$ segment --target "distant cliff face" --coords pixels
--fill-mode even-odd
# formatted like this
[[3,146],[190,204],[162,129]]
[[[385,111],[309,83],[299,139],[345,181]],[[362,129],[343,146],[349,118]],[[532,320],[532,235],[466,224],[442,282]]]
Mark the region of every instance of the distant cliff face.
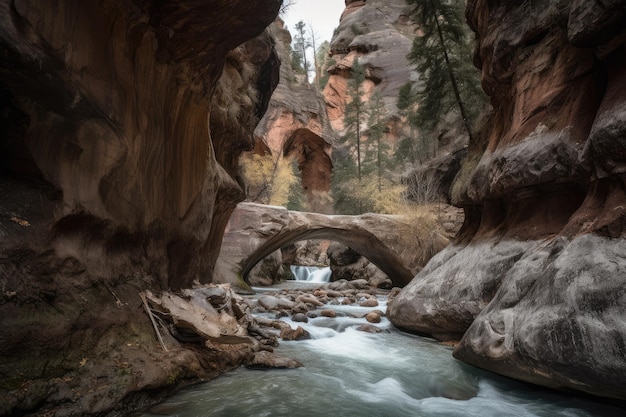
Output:
[[[281,1],[184,1],[114,0],[101,2],[16,0],[0,2],[0,272],[0,315],[3,319],[0,341],[1,370],[0,414],[64,404],[69,413],[103,413],[113,407],[131,408],[150,396],[140,391],[174,384],[187,378],[208,377],[238,363],[235,359],[201,358],[186,350],[167,355],[154,344],[153,332],[143,312],[138,292],[147,288],[186,287],[196,280],[210,283],[225,224],[236,203],[244,197],[234,173],[239,152],[253,147],[253,131],[266,109],[278,75],[278,63],[271,40],[264,30],[277,16]],[[101,385],[92,386],[95,373],[103,378]],[[201,366],[206,361],[219,363],[216,368]]]
[[467,17],[479,40],[475,63],[482,70],[482,84],[494,108],[492,116],[469,148],[469,153],[453,186],[453,203],[466,208],[466,223],[456,243],[437,255],[390,306],[389,315],[394,324],[413,331],[429,333],[443,339],[462,339],[454,355],[472,364],[516,378],[552,387],[565,387],[603,396],[626,399],[625,301],[626,269],[626,64],[625,31],[626,3],[622,1],[597,2],[560,0],[515,2],[477,0],[467,2]]
[[256,139],[255,147],[257,152],[268,152],[275,157],[282,154],[286,157],[295,159],[299,167],[303,189],[310,199],[314,199],[313,194],[317,192],[328,192],[330,188],[330,181],[332,170],[330,155],[335,136],[327,114],[323,96],[314,87],[304,80],[304,75],[295,74],[291,67],[291,57],[290,52],[291,36],[288,30],[283,27],[282,21],[278,20],[269,28],[276,41],[276,50],[281,61],[280,80],[270,100],[268,110],[255,131]]
[[[400,87],[411,79],[411,69],[406,56],[410,51],[415,28],[404,13],[407,6],[404,0],[384,1],[380,0],[354,1],[346,1],[346,8],[341,17],[339,25],[331,41],[330,51],[331,59],[336,63],[329,68],[330,77],[323,91],[327,103],[329,116],[334,128],[339,131],[343,131],[343,120],[348,91],[348,82],[353,61],[358,58],[360,63],[365,67],[367,79],[364,84],[365,96],[369,96],[375,89],[381,93],[389,116],[397,114],[396,102]],[[394,137],[393,129],[388,136]]]

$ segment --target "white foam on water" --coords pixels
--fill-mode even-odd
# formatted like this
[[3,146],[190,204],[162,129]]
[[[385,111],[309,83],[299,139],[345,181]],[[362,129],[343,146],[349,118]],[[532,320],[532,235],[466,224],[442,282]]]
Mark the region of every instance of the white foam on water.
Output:
[[331,274],[330,267],[301,266],[297,265],[291,265],[290,268],[293,274],[297,281],[317,282],[318,283],[329,282]]
[[282,319],[294,328],[302,325],[311,335],[311,339],[296,341],[282,341],[275,353],[302,361],[304,368],[263,372],[240,369],[207,384],[191,388],[168,400],[147,416],[162,415],[188,417],[208,416],[249,417],[272,416],[311,417],[343,416],[410,417],[623,417],[625,411],[609,405],[593,403],[585,399],[545,390],[475,369],[454,359],[449,348],[429,339],[398,332],[385,318],[375,326],[386,330],[381,333],[368,333],[356,330],[357,325],[368,323],[361,315],[375,309],[386,310],[385,299],[379,299],[380,306],[372,308],[331,305],[320,307],[335,309],[337,318],[318,317],[309,319],[308,323],[294,322],[288,318]]
[[366,383],[363,390],[349,389],[345,391],[357,397],[361,401],[372,403],[392,402],[393,403],[412,403],[417,406],[418,402],[415,399],[405,393],[401,382],[391,377],[387,377],[376,383]]

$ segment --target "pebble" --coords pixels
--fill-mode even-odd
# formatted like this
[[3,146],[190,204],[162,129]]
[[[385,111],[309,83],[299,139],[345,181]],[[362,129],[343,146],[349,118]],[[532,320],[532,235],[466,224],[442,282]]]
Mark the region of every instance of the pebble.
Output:
[[296,297],[296,302],[301,302],[314,305],[315,306],[321,306],[323,305],[315,296],[307,294],[303,294]]
[[292,316],[292,321],[297,322],[309,323],[308,322],[308,318],[306,314],[301,313],[297,313]]
[[359,306],[364,307],[375,307],[379,305],[378,301],[376,299],[372,298],[373,299],[367,299],[359,303]]
[[355,328],[357,329],[355,330],[370,333],[378,333],[382,332],[382,329],[378,328],[378,327],[371,324],[363,324]]
[[333,318],[336,317],[336,313],[334,310],[330,309],[325,309],[320,312],[321,316]]
[[380,323],[381,321],[381,316],[376,312],[370,312],[365,316],[366,320],[370,323]]

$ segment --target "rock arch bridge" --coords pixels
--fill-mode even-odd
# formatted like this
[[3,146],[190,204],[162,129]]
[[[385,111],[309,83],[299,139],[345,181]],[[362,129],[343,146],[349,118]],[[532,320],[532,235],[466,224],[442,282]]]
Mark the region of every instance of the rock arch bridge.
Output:
[[443,248],[448,242],[444,236],[428,236],[431,231],[418,228],[400,216],[373,214],[365,214],[357,216],[339,215],[328,215],[290,211],[283,207],[271,206],[252,203],[241,203],[234,211],[226,228],[221,249],[214,272],[213,282],[228,282],[236,284],[247,280],[247,275],[258,262],[275,251],[298,241],[312,239],[323,239],[332,240],[347,245],[366,258],[389,276],[394,285],[404,287],[426,262],[433,252]]

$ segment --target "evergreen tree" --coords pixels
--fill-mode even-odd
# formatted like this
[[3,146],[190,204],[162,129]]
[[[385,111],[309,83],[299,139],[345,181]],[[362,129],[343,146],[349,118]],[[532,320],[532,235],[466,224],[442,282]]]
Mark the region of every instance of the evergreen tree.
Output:
[[306,197],[302,184],[300,173],[295,159],[290,159],[290,166],[293,176],[296,180],[290,183],[286,207],[288,210],[297,211],[303,211],[305,207]]
[[324,89],[328,81],[329,77],[328,69],[332,66],[336,64],[336,61],[330,57],[329,52],[330,48],[330,44],[328,41],[324,41],[319,47],[316,52],[316,58],[319,64],[320,68],[320,72],[318,86],[320,90]]
[[470,38],[464,24],[463,12],[464,2],[453,0],[407,0],[410,6],[410,13],[414,21],[422,31],[422,35],[415,38],[408,58],[416,66],[421,78],[417,95],[419,106],[416,115],[416,123],[423,129],[432,130],[454,106],[459,109],[467,135],[472,138],[471,125],[483,106],[484,96],[480,84],[478,71],[471,66],[471,55]]
[[413,82],[407,82],[399,89],[396,106],[397,105],[398,110],[403,113],[403,115],[415,105],[416,101],[416,97],[413,90]]
[[370,145],[369,148],[372,149],[372,158],[375,163],[378,191],[382,191],[383,168],[388,167],[388,160],[387,156],[389,149],[389,144],[383,140],[386,126],[386,117],[385,105],[380,92],[375,92],[370,98],[368,105],[368,130],[367,134]]
[[400,116],[407,120],[409,127],[409,136],[401,139],[395,151],[394,158],[396,162],[401,164],[408,163],[415,165],[418,160],[418,152],[415,145],[416,133],[418,127],[415,115],[415,111],[417,107],[417,97],[413,88],[413,83],[409,81],[402,86],[399,90],[396,105],[399,111]]
[[334,149],[332,155],[333,169],[331,181],[331,189],[335,212],[343,214],[360,214],[359,206],[360,208],[359,198],[357,193],[359,185],[357,179],[355,182],[356,173],[357,169],[356,164],[348,145],[344,143]]
[[357,176],[360,181],[361,178],[361,139],[362,134],[361,130],[361,126],[364,122],[367,115],[366,106],[362,96],[363,92],[362,85],[365,80],[365,69],[360,63],[358,59],[355,59],[351,69],[351,78],[348,84],[349,88],[349,100],[346,106],[344,116],[344,127],[346,131],[345,139],[349,140],[352,139],[356,142],[357,164]]
[[417,110],[419,107],[419,98],[412,82],[408,82],[400,88],[397,100],[397,105],[400,115],[404,117],[407,121],[409,126],[409,136],[400,140],[395,154],[395,158],[398,162],[415,164],[422,163],[427,160],[436,155],[437,147],[437,140],[433,140],[434,133],[432,130],[436,122],[431,126],[424,126],[424,123],[420,117],[421,115]]
[[307,59],[306,53],[307,49],[311,47],[311,43],[306,35],[306,24],[301,20],[295,25],[296,33],[294,40],[294,49],[301,58],[302,67],[307,77],[307,83],[308,81],[308,74],[310,70],[310,65]]
[[301,52],[296,49],[291,48],[291,69],[298,73],[302,73],[303,71],[302,55]]

